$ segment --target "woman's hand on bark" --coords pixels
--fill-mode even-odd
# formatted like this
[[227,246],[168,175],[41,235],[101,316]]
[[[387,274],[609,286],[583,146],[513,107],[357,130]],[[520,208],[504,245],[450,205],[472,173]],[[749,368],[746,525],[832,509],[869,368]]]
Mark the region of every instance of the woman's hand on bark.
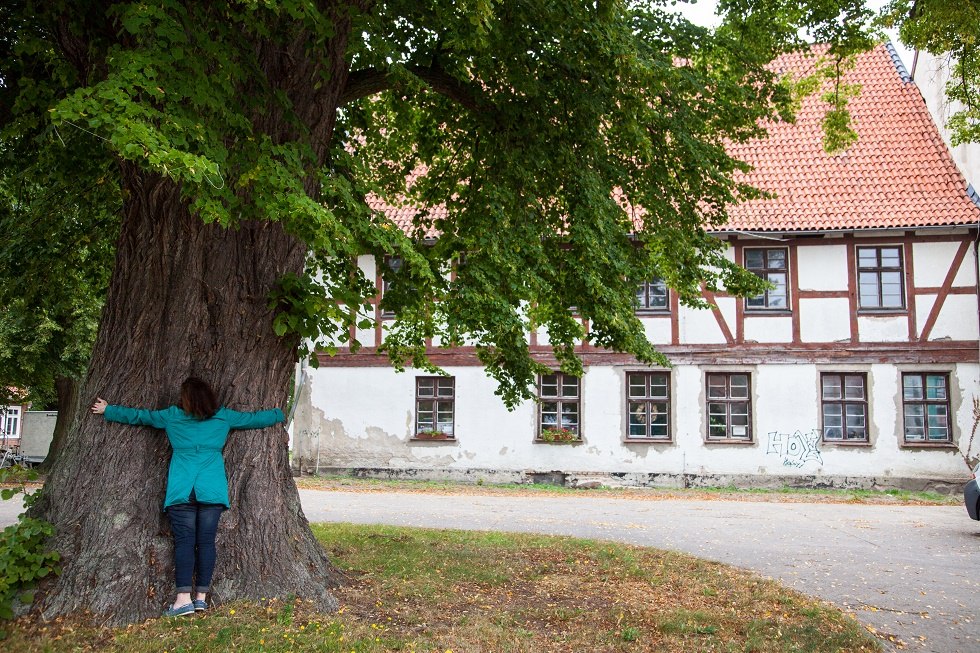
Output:
[[105,410],[108,405],[107,401],[101,398],[97,398],[97,399],[90,409],[93,414],[103,414]]

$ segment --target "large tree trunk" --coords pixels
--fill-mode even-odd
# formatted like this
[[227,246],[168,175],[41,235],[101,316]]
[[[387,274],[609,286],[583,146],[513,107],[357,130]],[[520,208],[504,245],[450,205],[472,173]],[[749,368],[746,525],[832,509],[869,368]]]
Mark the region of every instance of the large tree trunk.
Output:
[[[306,249],[276,222],[246,222],[228,230],[191,215],[178,187],[172,181],[123,163],[124,212],[114,271],[88,375],[79,402],[84,406],[100,396],[115,404],[159,408],[177,402],[180,382],[191,374],[211,382],[224,404],[239,411],[285,406],[286,392],[295,364],[296,342],[274,336],[268,296],[284,273],[302,274]],[[110,424],[84,410],[55,463],[33,515],[51,521],[57,529],[54,546],[62,555],[62,574],[41,589],[35,607],[46,617],[89,610],[103,622],[118,624],[157,616],[174,594],[172,542],[167,519],[161,511],[170,449],[164,434],[152,429]],[[304,516],[288,464],[287,437],[282,425],[264,430],[232,432],[225,450],[232,508],[221,517],[212,597],[218,601],[296,595],[316,601],[326,610],[337,606],[328,590],[341,579],[315,539]],[[257,108],[252,125],[277,143],[306,137],[322,165],[330,148],[338,103],[348,76],[346,49],[351,17],[345,0],[327,3],[332,17],[333,37],[315,49],[300,25],[286,40],[279,32],[273,41],[253,43],[261,75],[243,95],[269,87],[286,95],[293,115],[274,103]],[[77,61],[83,78],[91,66],[71,53],[87,52],[88,44],[68,28],[56,32],[68,60]],[[320,189],[313,170],[303,184],[314,198]]]
[[[276,224],[246,224],[235,230],[205,224],[188,212],[173,182],[125,167],[123,175],[129,195],[114,272],[88,378],[82,393],[85,404],[100,396],[115,404],[160,408],[177,402],[180,382],[190,374],[211,381],[224,405],[241,410],[283,407],[295,360],[295,345],[272,334],[268,294],[284,272],[302,272],[305,249]],[[40,593],[38,606],[46,617],[86,610],[113,624],[157,616],[174,593],[172,546],[168,522],[161,511],[170,449],[164,434],[154,429],[113,424],[86,412],[52,469],[42,500],[31,513],[56,525],[55,547],[63,556],[63,573]],[[315,539],[304,516],[288,464],[286,433],[281,425],[266,430],[233,432],[225,451],[232,507],[221,519],[218,537],[218,561],[211,595],[217,600],[297,595],[318,601],[326,609],[336,605],[327,591],[339,578]]]
[[78,414],[79,406],[78,379],[67,377],[58,377],[55,381],[58,411],[55,425],[48,451],[44,460],[36,469],[43,474],[50,471],[64,446],[68,433]]

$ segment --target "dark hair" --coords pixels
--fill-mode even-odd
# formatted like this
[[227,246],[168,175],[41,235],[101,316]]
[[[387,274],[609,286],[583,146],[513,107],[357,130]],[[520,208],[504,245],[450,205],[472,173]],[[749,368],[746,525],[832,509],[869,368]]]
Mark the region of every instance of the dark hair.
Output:
[[180,407],[187,413],[198,419],[209,419],[217,412],[219,405],[216,397],[211,387],[204,381],[196,377],[189,377],[182,383],[181,390]]

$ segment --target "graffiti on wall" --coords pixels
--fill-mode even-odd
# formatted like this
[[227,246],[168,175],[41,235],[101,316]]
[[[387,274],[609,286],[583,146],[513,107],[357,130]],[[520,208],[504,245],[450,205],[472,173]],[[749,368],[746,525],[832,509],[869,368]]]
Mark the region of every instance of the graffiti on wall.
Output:
[[818,428],[806,433],[798,431],[791,434],[775,432],[770,432],[766,454],[780,456],[784,466],[801,468],[808,462],[813,461],[819,464],[823,463],[818,444],[820,440],[820,432]]

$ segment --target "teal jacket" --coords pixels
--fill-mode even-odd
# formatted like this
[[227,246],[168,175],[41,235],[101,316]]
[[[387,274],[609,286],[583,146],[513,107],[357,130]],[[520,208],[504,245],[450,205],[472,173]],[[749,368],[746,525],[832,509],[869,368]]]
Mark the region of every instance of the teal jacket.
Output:
[[103,413],[106,421],[147,426],[165,430],[173,450],[169,469],[164,509],[176,504],[189,503],[192,492],[199,503],[220,504],[229,508],[229,495],[222,451],[230,431],[234,429],[260,429],[285,421],[284,413],[279,408],[252,412],[239,412],[222,407],[212,418],[201,420],[189,415],[175,405],[162,410],[150,410],[108,405]]

